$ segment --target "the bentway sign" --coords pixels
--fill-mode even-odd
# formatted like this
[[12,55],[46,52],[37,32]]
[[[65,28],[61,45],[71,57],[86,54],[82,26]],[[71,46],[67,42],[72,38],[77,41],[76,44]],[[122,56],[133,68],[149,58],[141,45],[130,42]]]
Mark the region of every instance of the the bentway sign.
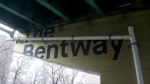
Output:
[[[35,42],[30,42],[21,44],[23,45],[23,51],[22,51],[24,54],[34,56],[39,58],[44,59],[45,56],[46,59],[50,59],[52,55],[51,54],[53,53],[53,57],[55,58],[59,58],[58,54],[59,52],[57,51],[60,51],[61,56],[64,57],[68,57],[68,53],[71,53],[73,57],[79,56],[78,55],[79,51],[83,51],[82,52],[84,56],[88,56],[89,55],[89,51],[93,51],[91,52],[96,55],[107,54],[108,52],[108,50],[107,45],[108,45],[106,40],[90,40],[86,41],[78,41],[74,42],[72,41],[66,42],[68,41],[62,41],[58,44],[59,43],[47,44],[45,45],[47,46],[40,45],[39,43],[38,47],[35,47]],[[32,35],[29,31],[26,36],[29,37],[53,37],[55,32],[55,29],[53,27],[49,27],[51,28],[48,28],[44,30],[40,29],[38,30],[34,30],[33,34]],[[116,42],[113,41],[115,40],[111,40],[110,44],[114,51],[113,58],[111,59],[116,60],[117,60],[120,52],[123,41],[124,40],[119,40]],[[68,48],[71,50],[68,52],[66,52],[66,48]],[[53,51],[52,50],[53,48]]]

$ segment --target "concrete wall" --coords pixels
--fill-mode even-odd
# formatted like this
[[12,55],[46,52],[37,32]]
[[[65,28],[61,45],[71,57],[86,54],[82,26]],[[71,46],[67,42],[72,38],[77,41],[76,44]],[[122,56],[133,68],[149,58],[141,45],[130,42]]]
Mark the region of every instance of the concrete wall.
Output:
[[[101,41],[96,44],[94,44],[92,40],[91,45],[87,45],[87,46],[91,46],[90,47],[88,55],[84,55],[82,49],[80,48],[77,56],[73,57],[73,55],[71,49],[71,42],[73,41],[65,41],[69,44],[66,47],[65,52],[68,53],[68,57],[62,57],[61,52],[61,48],[60,43],[61,45],[62,41],[55,41],[53,42],[46,42],[46,44],[43,43],[45,42],[38,42],[18,43],[16,44],[15,51],[17,51],[23,53],[24,46],[28,44],[34,44],[33,55],[35,55],[34,52],[39,46],[44,46],[46,52],[39,54],[38,53],[38,57],[45,56],[44,59],[46,58],[47,50],[47,46],[50,45],[57,44],[58,46],[58,58],[54,58],[54,52],[55,48],[50,51],[50,59],[47,59],[55,62],[67,65],[73,67],[78,68],[89,71],[96,72],[101,74],[101,83],[104,84],[123,84],[121,83],[128,84],[132,84],[137,83],[134,64],[133,59],[132,52],[131,48],[127,48],[130,43],[130,41],[123,41],[123,43],[117,60],[112,60],[115,52],[111,45],[110,45],[108,40],[107,42],[107,53],[105,54],[103,53],[98,55],[93,53],[93,47],[99,44],[101,44]],[[122,14],[100,18],[96,18],[84,21],[81,21],[60,26],[61,30],[59,30],[59,27],[55,27],[55,33],[52,34],[55,36],[74,36],[72,35],[81,36],[87,36],[114,35],[128,35],[128,26],[133,26],[135,31],[135,35],[138,43],[142,46],[139,47],[139,52],[142,70],[143,75],[145,84],[149,84],[150,82],[150,53],[150,10],[148,9],[149,10],[144,10],[127,13],[123,15],[124,14]],[[84,45],[85,47],[88,41],[84,41]],[[100,47],[96,49],[99,51],[103,49]],[[74,44],[77,48],[78,41]],[[31,32],[30,37],[32,37],[33,36]],[[115,41],[116,46],[118,41]]]

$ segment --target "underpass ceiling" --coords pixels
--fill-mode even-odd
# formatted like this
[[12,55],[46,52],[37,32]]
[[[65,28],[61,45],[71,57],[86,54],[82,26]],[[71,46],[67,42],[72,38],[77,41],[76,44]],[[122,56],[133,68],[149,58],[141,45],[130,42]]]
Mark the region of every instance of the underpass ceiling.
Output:
[[134,11],[144,9],[149,9],[150,7],[150,0],[0,0],[0,21],[8,24],[13,28],[20,31],[21,32],[27,32],[34,29],[39,28],[45,28],[51,26],[64,24],[81,20],[85,20],[91,18],[97,17],[101,17],[105,16],[106,17],[115,14],[121,13],[125,13],[130,11]]

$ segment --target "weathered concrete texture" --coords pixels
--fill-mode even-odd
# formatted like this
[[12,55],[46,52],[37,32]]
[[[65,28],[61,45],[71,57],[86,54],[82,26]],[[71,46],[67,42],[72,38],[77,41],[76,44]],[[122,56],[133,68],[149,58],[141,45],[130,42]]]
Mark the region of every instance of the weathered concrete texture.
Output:
[[[22,54],[24,45],[29,44],[31,43],[35,45],[33,50],[34,52],[36,48],[40,46],[44,46],[47,51],[47,45],[57,44],[59,49],[58,50],[58,58],[54,58],[54,49],[51,50],[51,56],[49,60],[59,63],[67,65],[73,67],[78,68],[89,71],[96,72],[101,74],[101,80],[102,84],[135,84],[137,83],[134,64],[131,48],[127,48],[130,43],[130,41],[123,41],[123,45],[122,45],[118,59],[119,60],[113,60],[114,50],[110,44],[109,45],[109,41],[107,41],[107,49],[108,53],[104,54],[97,55],[93,53],[93,47],[98,44],[93,44],[93,40],[91,43],[88,55],[84,55],[82,49],[80,48],[77,56],[75,57],[74,58],[72,54],[70,41],[67,41],[68,45],[65,50],[67,50],[64,52],[68,53],[68,57],[62,57],[61,52],[60,41],[55,41],[57,42],[48,42],[45,44],[42,42],[31,42],[20,44],[16,44],[16,45],[15,49],[20,52],[21,52]],[[129,13],[116,15],[107,17],[91,19],[90,20],[73,23],[64,25],[61,26],[61,30],[60,32],[59,27],[56,27],[55,30],[54,36],[60,36],[58,37],[67,36],[74,36],[72,35],[81,36],[87,36],[114,35],[128,35],[128,26],[133,26],[135,31],[135,35],[138,43],[142,46],[139,47],[139,52],[142,70],[145,84],[149,84],[150,83],[149,79],[150,79],[150,31],[150,10],[148,9],[149,10],[144,10],[131,12]],[[83,42],[86,46],[87,42],[87,41]],[[75,44],[76,47],[78,43],[78,40]],[[45,57],[47,52],[43,54]],[[98,48],[99,51],[103,48]],[[117,44],[118,40],[114,42]]]

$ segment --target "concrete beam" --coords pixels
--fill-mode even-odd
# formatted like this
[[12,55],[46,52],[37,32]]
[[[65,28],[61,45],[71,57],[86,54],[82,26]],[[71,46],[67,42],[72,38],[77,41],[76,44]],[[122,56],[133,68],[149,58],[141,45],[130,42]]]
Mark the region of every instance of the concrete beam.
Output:
[[96,12],[99,16],[103,16],[104,14],[102,10],[98,7],[94,0],[85,0],[92,8],[96,10]]
[[43,28],[45,27],[31,20],[27,17],[12,9],[5,5],[1,3],[0,2],[0,7],[3,8],[3,9],[8,11],[15,15],[27,20],[37,26],[38,27]]
[[15,30],[11,31],[9,31],[5,29],[0,27],[0,30],[10,35],[11,38],[13,38],[15,33]]
[[68,17],[60,12],[61,11],[57,9],[49,3],[47,1],[43,0],[35,0],[45,7],[60,17],[65,21],[71,21]]
[[4,32],[9,34],[11,32],[7,30],[0,27],[0,30]]

